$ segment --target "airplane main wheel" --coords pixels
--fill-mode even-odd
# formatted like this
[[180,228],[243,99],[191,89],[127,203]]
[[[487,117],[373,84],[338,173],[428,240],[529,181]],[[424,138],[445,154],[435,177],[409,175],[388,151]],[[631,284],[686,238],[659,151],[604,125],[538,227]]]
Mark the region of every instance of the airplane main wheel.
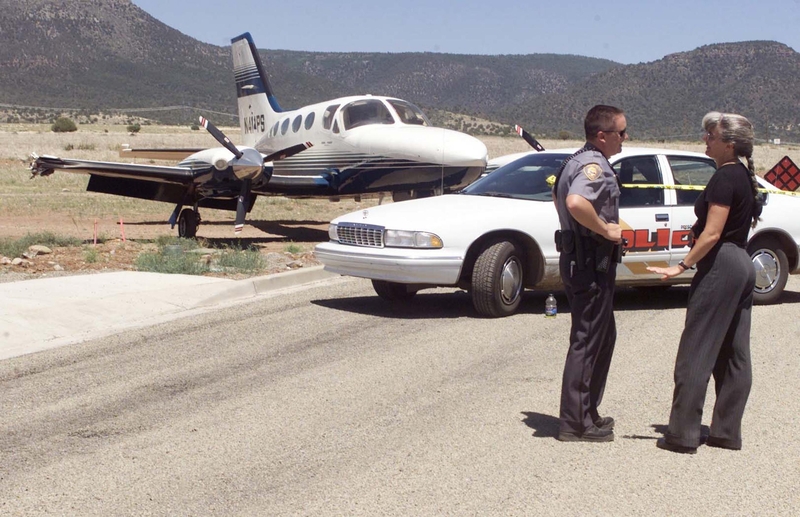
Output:
[[194,238],[196,235],[199,221],[198,220],[197,213],[192,209],[186,208],[181,211],[178,222],[178,235],[182,238]]

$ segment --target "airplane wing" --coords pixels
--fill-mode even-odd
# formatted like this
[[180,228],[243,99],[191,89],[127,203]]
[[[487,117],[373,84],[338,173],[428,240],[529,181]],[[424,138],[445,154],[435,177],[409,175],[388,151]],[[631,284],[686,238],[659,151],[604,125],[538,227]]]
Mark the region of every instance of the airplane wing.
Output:
[[38,156],[33,153],[30,168],[34,176],[47,176],[58,170],[109,177],[134,179],[160,183],[168,183],[182,185],[190,185],[196,177],[212,172],[213,166],[210,165],[192,168],[185,167],[163,166],[82,160],[64,159],[52,156]]
[[123,158],[135,158],[165,160],[180,161],[191,155],[200,152],[206,148],[190,148],[160,149],[130,148],[125,144],[119,151],[119,156]]

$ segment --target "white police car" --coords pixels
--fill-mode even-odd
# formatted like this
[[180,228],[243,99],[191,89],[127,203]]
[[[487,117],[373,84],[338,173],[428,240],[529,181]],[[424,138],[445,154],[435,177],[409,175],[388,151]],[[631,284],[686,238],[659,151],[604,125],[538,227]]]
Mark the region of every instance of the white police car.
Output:
[[[550,289],[559,287],[558,257],[552,236],[559,225],[547,178],[555,174],[563,160],[576,150],[570,149],[528,153],[494,170],[457,194],[399,202],[350,213],[332,220],[329,231],[330,241],[316,246],[315,253],[327,271],[371,279],[377,295],[390,300],[409,299],[421,289],[440,286],[457,286],[469,291],[478,314],[495,318],[513,314],[519,306],[522,289]],[[646,267],[676,265],[689,251],[690,229],[696,219],[693,210],[695,200],[716,169],[713,160],[702,154],[675,150],[629,148],[609,160],[621,179],[620,219],[627,252],[617,271],[618,286],[663,286],[660,276],[646,271]],[[789,273],[800,273],[798,246],[800,239],[800,197],[766,193],[762,220],[750,235],[748,249],[757,272],[755,303],[773,303],[782,293]],[[689,283],[692,271],[675,278],[670,283]],[[764,188],[776,189],[760,179]]]

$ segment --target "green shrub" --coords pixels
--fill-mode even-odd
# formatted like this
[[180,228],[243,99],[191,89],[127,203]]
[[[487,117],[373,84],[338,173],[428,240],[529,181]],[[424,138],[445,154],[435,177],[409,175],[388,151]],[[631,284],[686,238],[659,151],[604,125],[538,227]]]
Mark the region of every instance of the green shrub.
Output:
[[246,272],[251,272],[260,270],[265,267],[265,259],[257,249],[249,249],[243,250],[239,248],[231,248],[223,251],[219,256],[217,262],[220,267],[231,270]]
[[70,119],[65,117],[60,117],[51,125],[51,131],[59,133],[60,132],[73,132],[77,131],[77,127],[75,123]]
[[284,249],[287,253],[295,254],[299,253],[303,251],[301,247],[294,243],[289,243]]
[[84,259],[86,263],[97,263],[99,256],[99,254],[96,248],[92,247],[88,247],[83,250]]
[[141,129],[141,128],[140,124],[136,123],[135,124],[131,124],[127,126],[126,130],[130,133],[138,133]]
[[16,239],[4,238],[0,239],[0,255],[11,257],[20,257],[31,245],[41,245],[49,247],[59,247],[76,246],[80,245],[82,241],[78,238],[66,236],[59,236],[50,232],[42,232],[33,234],[27,234],[23,237]]
[[200,256],[194,253],[186,253],[184,252],[174,253],[166,247],[158,253],[143,253],[138,256],[135,263],[136,270],[150,272],[174,274],[178,274],[201,275],[209,270],[208,266],[200,260]]
[[192,124],[190,127],[191,130],[195,131],[199,130],[199,125],[197,124]]

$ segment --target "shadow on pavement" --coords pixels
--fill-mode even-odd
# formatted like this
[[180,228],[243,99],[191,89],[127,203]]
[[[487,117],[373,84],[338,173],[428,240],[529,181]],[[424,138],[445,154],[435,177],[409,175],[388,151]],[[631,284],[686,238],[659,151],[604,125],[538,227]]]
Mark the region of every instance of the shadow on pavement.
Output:
[[559,419],[555,416],[533,412],[522,412],[525,417],[522,421],[525,425],[534,430],[533,437],[554,438],[558,435],[559,425]]

